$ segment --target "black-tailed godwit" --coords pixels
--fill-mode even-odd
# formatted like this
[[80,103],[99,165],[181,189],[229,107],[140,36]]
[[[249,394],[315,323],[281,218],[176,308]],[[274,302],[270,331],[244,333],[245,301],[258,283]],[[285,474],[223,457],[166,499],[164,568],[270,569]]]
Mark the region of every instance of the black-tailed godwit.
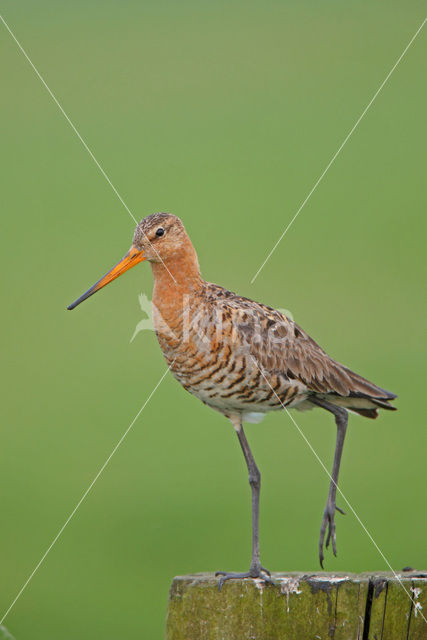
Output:
[[330,542],[336,556],[335,510],[338,476],[349,411],[370,418],[377,418],[379,408],[393,410],[389,402],[396,396],[361,377],[333,359],[292,320],[273,308],[239,296],[217,285],[204,281],[201,275],[196,252],[179,217],[164,213],[157,213],[144,218],[136,227],[131,248],[119,263],[67,309],[72,309],[130,268],[142,261],[150,261],[154,279],[153,306],[153,320],[161,350],[172,373],[185,389],[228,418],[236,431],[247,465],[252,495],[252,558],[249,571],[244,573],[220,572],[220,588],[226,579],[249,577],[271,581],[270,573],[261,566],[259,548],[259,509],[260,475],[242,426],[243,421],[256,422],[267,412],[284,408],[304,410],[316,407],[325,409],[334,415],[337,431],[335,453],[328,496],[322,519],[319,542],[319,559],[323,567],[325,534],[327,548]]

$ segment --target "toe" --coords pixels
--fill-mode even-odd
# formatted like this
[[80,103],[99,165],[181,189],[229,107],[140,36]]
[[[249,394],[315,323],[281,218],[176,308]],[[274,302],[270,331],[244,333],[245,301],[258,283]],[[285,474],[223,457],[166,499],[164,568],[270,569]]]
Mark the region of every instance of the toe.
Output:
[[219,591],[221,591],[224,583],[229,580],[234,579],[256,578],[261,579],[265,582],[271,584],[275,586],[276,584],[271,577],[270,572],[262,567],[257,568],[251,568],[250,572],[241,573],[218,571],[215,574],[216,577],[220,577],[218,584]]

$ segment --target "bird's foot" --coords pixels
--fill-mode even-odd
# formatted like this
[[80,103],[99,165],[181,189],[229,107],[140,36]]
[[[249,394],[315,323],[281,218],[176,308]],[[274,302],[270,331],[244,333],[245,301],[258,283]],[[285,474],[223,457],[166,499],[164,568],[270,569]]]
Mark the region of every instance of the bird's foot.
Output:
[[324,553],[323,549],[325,536],[327,530],[327,535],[325,547],[328,548],[331,541],[332,543],[332,549],[335,556],[337,555],[336,544],[335,511],[338,511],[344,515],[345,515],[343,510],[336,506],[335,502],[328,500],[323,515],[320,532],[319,545],[319,556],[320,564],[323,570]]
[[254,579],[258,578],[264,580],[264,582],[274,585],[276,584],[271,577],[271,572],[260,565],[251,566],[249,572],[237,573],[233,572],[217,571],[215,574],[216,577],[221,576],[218,585],[220,592],[225,581],[232,579],[254,578]]

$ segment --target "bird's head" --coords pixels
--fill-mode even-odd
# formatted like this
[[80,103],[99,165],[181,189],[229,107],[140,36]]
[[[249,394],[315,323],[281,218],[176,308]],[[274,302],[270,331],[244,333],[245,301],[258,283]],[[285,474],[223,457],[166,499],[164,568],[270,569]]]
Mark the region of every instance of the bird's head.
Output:
[[144,256],[142,259],[157,263],[166,262],[177,257],[187,243],[188,239],[185,229],[180,219],[176,216],[166,213],[155,213],[143,219],[136,227],[133,238],[132,246]]
[[66,308],[71,310],[122,274],[140,262],[148,260],[153,264],[162,264],[170,274],[172,279],[176,280],[166,264],[179,263],[182,256],[191,255],[197,266],[198,271],[197,258],[181,220],[176,216],[166,213],[158,213],[147,216],[139,223],[135,230],[131,247],[127,254],[108,272],[86,292]]

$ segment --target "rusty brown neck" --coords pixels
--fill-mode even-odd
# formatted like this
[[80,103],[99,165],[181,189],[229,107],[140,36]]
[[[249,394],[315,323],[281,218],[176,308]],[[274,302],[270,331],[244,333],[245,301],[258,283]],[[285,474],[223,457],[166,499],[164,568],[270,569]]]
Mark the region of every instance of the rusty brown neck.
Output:
[[182,316],[190,297],[197,296],[201,289],[203,282],[201,276],[196,253],[191,244],[185,249],[164,262],[150,262],[154,279],[153,303],[159,311],[166,322],[176,323]]

